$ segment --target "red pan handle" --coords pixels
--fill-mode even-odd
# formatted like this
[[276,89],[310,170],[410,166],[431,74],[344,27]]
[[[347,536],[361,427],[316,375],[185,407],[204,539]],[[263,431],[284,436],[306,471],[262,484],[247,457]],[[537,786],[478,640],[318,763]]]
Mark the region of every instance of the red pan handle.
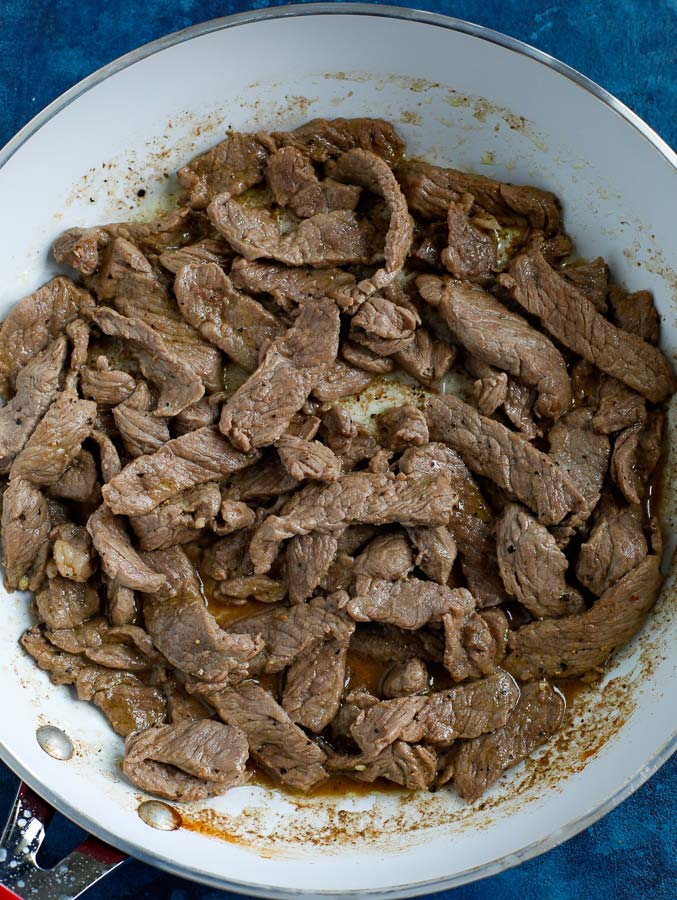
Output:
[[0,900],[54,900],[66,896],[75,900],[86,890],[126,860],[126,855],[94,837],[88,838],[52,869],[46,870],[37,866],[36,855],[43,841],[54,810],[23,782],[19,787],[13,808],[0,839]]

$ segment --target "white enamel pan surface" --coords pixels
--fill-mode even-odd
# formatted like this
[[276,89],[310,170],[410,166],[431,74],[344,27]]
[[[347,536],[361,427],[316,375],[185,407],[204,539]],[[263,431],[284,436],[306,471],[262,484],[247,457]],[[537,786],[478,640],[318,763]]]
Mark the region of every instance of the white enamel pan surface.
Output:
[[[554,191],[563,199],[566,227],[586,257],[604,256],[616,280],[632,289],[651,288],[662,318],[662,346],[672,359],[677,345],[674,215],[677,201],[674,154],[641,120],[594,84],[541,52],[485,29],[440,16],[394,8],[330,4],[248,13],[198,26],[149,45],[96,73],[50,106],[7,146],[0,157],[0,190],[4,212],[0,226],[0,315],[55,272],[49,245],[63,228],[153,214],[177,196],[173,173],[184,160],[221,139],[225,131],[293,127],[314,116],[381,116],[393,121],[415,155],[518,183],[528,182]],[[378,896],[409,896],[450,887],[500,871],[558,844],[612,809],[661,765],[676,747],[677,619],[672,578],[668,580],[658,607],[641,635],[617,657],[600,689],[578,697],[562,734],[541,754],[515,770],[475,805],[464,805],[446,790],[433,795],[363,794],[337,798],[298,799],[255,785],[181,811],[185,825],[169,833],[148,827],[136,812],[142,796],[122,779],[119,766],[123,746],[96,709],[75,700],[68,689],[54,687],[19,649],[17,639],[30,620],[26,595],[2,596],[3,623],[0,633],[0,756],[37,792],[88,831],[139,858],[186,877],[261,896],[368,892]],[[53,760],[40,749],[34,734],[44,724],[60,725],[72,739],[77,752],[68,762]],[[665,470],[663,517],[670,556],[674,547],[674,415],[670,455]]]

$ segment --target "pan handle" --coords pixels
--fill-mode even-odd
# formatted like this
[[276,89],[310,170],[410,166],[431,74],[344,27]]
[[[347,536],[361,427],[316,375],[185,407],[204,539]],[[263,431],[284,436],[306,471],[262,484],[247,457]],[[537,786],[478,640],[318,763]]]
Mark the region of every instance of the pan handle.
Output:
[[44,839],[47,827],[55,811],[25,784],[21,783],[10,815],[0,839],[0,900],[59,900],[64,897],[73,900],[126,860],[126,855],[96,838],[89,837],[52,869],[47,870],[39,867],[36,861],[37,853]]

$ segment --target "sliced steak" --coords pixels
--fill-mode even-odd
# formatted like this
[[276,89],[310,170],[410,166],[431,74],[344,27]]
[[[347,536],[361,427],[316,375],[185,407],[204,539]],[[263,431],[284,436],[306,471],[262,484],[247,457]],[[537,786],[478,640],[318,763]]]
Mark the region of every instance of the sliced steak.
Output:
[[281,542],[299,534],[307,534],[313,531],[329,532],[341,530],[347,525],[354,523],[383,524],[399,522],[405,525],[437,525],[446,523],[458,498],[445,476],[397,477],[361,472],[348,474],[330,485],[309,485],[296,494],[283,508],[279,515],[268,516],[256,532],[251,542],[250,553],[256,572],[267,572],[277,553]]
[[381,691],[384,698],[393,699],[427,692],[429,675],[425,661],[417,657],[413,657],[396,663],[389,669],[382,682]]
[[319,441],[308,441],[290,434],[283,434],[276,443],[277,450],[283,465],[289,474],[297,481],[310,480],[330,483],[336,481],[340,476],[342,471],[341,462],[331,449]]
[[430,398],[426,410],[431,437],[445,442],[458,452],[471,470],[489,479],[518,499],[535,512],[543,524],[558,524],[569,514],[581,511],[584,503],[583,496],[562,468],[546,455],[531,445],[526,439],[493,420],[482,416],[470,406],[450,393],[441,398]]
[[500,570],[507,592],[518,599],[536,618],[555,618],[580,612],[584,606],[582,597],[577,590],[567,584],[565,577],[569,564],[567,559],[548,530],[522,508],[515,504],[508,504],[497,520],[497,555]]
[[94,442],[98,445],[101,476],[105,484],[122,471],[122,467],[119,454],[115,445],[109,436],[102,431],[94,429],[91,436]]
[[222,267],[232,260],[234,253],[222,237],[214,236],[180,248],[166,250],[160,254],[159,259],[160,264],[175,276],[185,265],[199,265],[205,263],[214,263]]
[[324,765],[326,753],[304,733],[264,687],[253,681],[246,681],[234,687],[209,694],[209,702],[226,723],[243,731],[249,744],[250,752],[255,761],[278,781],[287,786],[305,792],[327,777]]
[[53,246],[53,255],[56,262],[61,265],[66,265],[74,269],[86,276],[95,274],[100,262],[100,249],[107,243],[108,237],[105,231],[99,227],[85,228],[75,227],[67,230],[58,237]]
[[646,403],[643,397],[616,379],[608,376],[603,376],[601,380],[597,409],[592,420],[592,424],[595,430],[603,434],[610,434],[639,423],[643,423],[646,419]]
[[293,605],[305,602],[315,591],[326,575],[337,554],[338,542],[336,534],[328,533],[311,533],[291,538],[286,548],[286,561],[289,601]]
[[264,503],[272,498],[292,492],[298,487],[298,481],[290,475],[283,465],[277,454],[266,451],[257,462],[236,472],[228,478],[224,496],[228,498],[248,502]]
[[105,501],[114,512],[123,515],[140,515],[149,512],[165,500],[189,488],[212,481],[218,481],[255,462],[259,455],[255,453],[247,454],[233,448],[229,442],[222,437],[215,426],[201,429],[171,440],[153,454],[139,457],[124,468],[121,473],[102,488]]
[[178,304],[185,318],[206,338],[222,350],[239,366],[248,372],[254,371],[258,364],[261,349],[283,333],[284,329],[280,322],[259,303],[233,287],[232,282],[219,266],[213,263],[207,263],[200,265],[189,265],[180,270],[175,279],[175,292]]
[[195,403],[187,407],[176,416],[172,424],[174,436],[180,436],[204,427],[216,424],[219,416],[219,401],[223,399],[221,395],[205,396]]
[[51,526],[51,518],[47,502],[40,491],[28,481],[20,477],[12,480],[4,492],[2,503],[1,535],[2,541],[2,561],[5,568],[4,582],[6,590],[13,591],[17,589],[36,591],[43,581],[49,550],[49,537]]
[[67,339],[62,335],[52,342],[48,347],[31,358],[16,374],[16,393],[0,410],[0,472],[4,474],[8,471],[17,453],[21,451],[42,417],[56,398],[59,391],[59,380],[65,363],[67,348]]
[[228,138],[206,152],[196,157],[177,172],[179,184],[188,192],[190,206],[196,209],[205,209],[215,195],[227,191],[236,196],[242,193],[262,181],[268,154],[255,135],[249,134],[231,133]]
[[602,257],[598,257],[590,263],[567,265],[561,271],[562,276],[577,288],[580,293],[593,303],[598,312],[607,313],[607,296],[609,269]]
[[341,344],[340,351],[342,357],[348,364],[369,373],[376,375],[381,375],[388,374],[396,369],[395,361],[387,357],[379,356],[367,347],[345,339]]
[[660,350],[635,335],[616,327],[599,313],[591,302],[570,283],[554,271],[538,250],[520,256],[512,263],[509,274],[500,276],[499,282],[510,291],[512,298],[529,313],[536,316],[547,330],[564,345],[606,373],[618,379],[655,403],[663,402],[676,390],[677,384],[671,365]]
[[506,668],[523,682],[545,676],[558,676],[575,677],[591,670],[600,670],[613,650],[627,642],[641,627],[649,611],[656,601],[663,581],[657,557],[650,556],[619,580],[600,597],[589,610],[557,620],[548,619],[531,623],[511,633],[509,641],[510,652],[505,662]]
[[99,612],[100,599],[96,590],[92,585],[76,582],[58,575],[49,580],[34,596],[39,619],[52,631],[75,628]]
[[209,523],[210,527],[219,535],[229,534],[236,531],[249,528],[254,525],[256,518],[254,511],[248,506],[242,502],[229,499],[223,499],[219,509],[219,516],[217,520]]
[[123,519],[113,514],[107,506],[101,505],[90,517],[87,523],[87,530],[100,557],[102,566],[107,576],[123,587],[150,592],[159,591],[165,584],[165,578],[148,567],[142,560],[132,545]]
[[323,440],[342,460],[345,471],[349,470],[364,459],[371,459],[380,450],[379,443],[368,433],[364,427],[354,422],[348,412],[344,407],[335,404],[323,415],[320,433]]
[[648,416],[645,425],[637,424],[626,429],[617,436],[611,461],[611,476],[629,503],[641,503],[646,494],[647,488],[661,454],[664,414],[660,411],[652,411]]
[[100,355],[97,359],[94,367],[84,366],[80,374],[80,383],[82,392],[85,397],[96,401],[100,406],[114,406],[124,401],[133,393],[135,386],[135,379],[127,372],[110,368],[110,363],[106,356]]
[[285,582],[273,579],[265,575],[249,575],[245,576],[235,576],[219,583],[214,590],[214,597],[231,605],[240,605],[252,600],[262,603],[276,603],[284,599],[287,593],[287,586]]
[[444,654],[444,641],[437,632],[424,629],[418,632],[405,632],[390,625],[366,624],[358,624],[351,642],[351,651],[369,659],[384,663],[399,662],[416,656],[432,662],[442,663]]
[[437,756],[432,750],[424,746],[410,744],[397,740],[383,750],[373,758],[364,755],[348,756],[330,755],[327,761],[327,767],[333,771],[340,771],[359,781],[371,783],[381,778],[399,785],[409,790],[425,790],[431,787],[435,779],[437,764]]
[[417,551],[415,563],[424,573],[427,577],[441,585],[448,583],[457,554],[457,547],[454,539],[447,527],[441,526],[435,527],[417,526],[406,529],[408,534]]
[[603,483],[609,467],[610,446],[608,437],[595,431],[592,425],[595,410],[585,408],[573,410],[560,419],[549,431],[550,456],[566,474],[584,498],[584,505],[571,520],[571,524],[579,524],[587,520],[599,501]]
[[387,581],[396,581],[406,579],[414,567],[414,558],[411,547],[405,535],[399,532],[376,535],[356,559],[353,572],[355,576],[368,579],[377,579]]
[[89,450],[81,449],[71,464],[48,489],[50,496],[87,503],[95,503],[100,501],[100,495],[98,482],[99,474],[95,458]]
[[247,778],[245,766],[249,753],[247,739],[240,730],[218,722],[204,719],[175,724],[155,726],[128,736],[125,745],[125,756],[122,768],[124,773],[134,785],[157,796],[180,801],[202,800],[225,792],[231,787],[243,784]]
[[276,151],[269,159],[265,175],[275,203],[282,207],[287,207],[300,218],[308,218],[319,213],[325,213],[340,209],[355,210],[360,197],[361,189],[355,186],[341,184],[331,179],[320,181],[309,158],[297,148],[290,146]]
[[355,285],[355,276],[348,272],[335,268],[316,269],[299,267],[291,268],[278,263],[251,261],[238,257],[234,262],[230,274],[232,284],[237,288],[256,294],[269,294],[279,307],[289,315],[296,315],[301,307],[307,302],[330,296],[344,288]]
[[82,583],[86,583],[91,577],[96,569],[96,562],[93,551],[91,538],[85,528],[71,523],[55,526],[50,536],[53,543],[52,552],[55,565],[60,575],[67,579]]
[[374,380],[374,374],[357,367],[341,359],[337,359],[330,367],[326,374],[317,384],[313,390],[313,397],[322,402],[332,402],[341,398],[358,394],[368,386]]
[[50,485],[57,481],[79,453],[83,442],[91,433],[95,425],[96,405],[93,401],[80,400],[74,395],[63,392],[53,402],[22,449],[16,457],[10,469],[10,478],[24,477],[37,485]]
[[655,345],[658,343],[659,331],[659,318],[650,292],[645,290],[630,293],[613,284],[609,289],[608,297],[612,322],[620,328],[643,339]]
[[587,541],[581,545],[576,566],[576,574],[580,582],[599,597],[621,578],[641,563],[648,553],[648,545],[643,531],[641,509],[637,505],[623,507],[612,498],[601,506]]
[[0,333],[0,395],[9,399],[18,372],[37,354],[48,346],[62,331],[68,323],[82,316],[85,311],[94,307],[94,300],[88,292],[77,287],[69,278],[60,275],[45,284],[34,293],[26,297],[13,307],[2,323]]
[[344,690],[346,675],[348,643],[332,639],[315,646],[299,656],[287,670],[282,700],[282,706],[294,722],[316,734],[320,733],[331,723],[338,711]]
[[395,362],[406,372],[428,388],[437,387],[456,357],[456,349],[446,341],[435,338],[424,326],[419,326],[415,332],[413,342],[393,356]]
[[441,253],[440,260],[450,273],[456,278],[473,282],[484,283],[491,279],[493,273],[497,266],[497,243],[490,233],[476,225],[470,216],[474,203],[473,194],[462,194],[458,202],[450,202],[447,216],[448,234],[448,244]]
[[508,629],[507,619],[500,610],[490,610],[477,614],[468,607],[459,606],[443,616],[445,642],[444,651],[444,665],[454,681],[459,682],[471,678],[480,678],[494,673],[505,654]]
[[504,772],[524,759],[545,742],[558,730],[564,718],[565,702],[560,692],[546,682],[541,681],[524,685],[517,704],[504,725],[493,732],[462,742],[453,752],[454,785],[465,800],[475,800],[500,778]]
[[420,320],[415,310],[399,305],[376,293],[364,301],[352,319],[349,333],[351,340],[365,347],[378,356],[389,356],[406,348],[414,339],[415,330]]
[[281,437],[314,388],[335,360],[338,351],[339,319],[337,306],[331,300],[321,300],[306,306],[287,333],[272,342],[256,372],[224,403],[219,427],[235,446],[245,451],[272,443]]
[[432,622],[440,622],[445,614],[455,609],[465,612],[475,608],[475,600],[465,588],[455,589],[429,581],[413,578],[393,582],[357,575],[346,610],[358,622],[379,622],[393,625],[406,630],[417,630]]
[[325,162],[351,150],[357,148],[376,154],[390,165],[394,165],[401,159],[406,147],[405,143],[396,133],[390,123],[382,119],[372,118],[346,118],[326,119],[318,118],[310,121],[291,132],[273,132],[270,136],[266,135],[266,145],[271,144],[277,147],[293,146],[301,150],[316,162]]
[[117,626],[123,626],[131,623],[136,619],[137,613],[136,595],[130,588],[123,587],[116,582],[109,579],[104,576],[106,587],[108,615],[112,625]]
[[138,539],[141,550],[152,550],[163,549],[176,544],[188,543],[197,539],[201,530],[209,526],[218,516],[221,505],[221,492],[215,483],[207,483],[187,490],[165,501],[150,512],[142,516],[130,516],[131,526]]
[[170,440],[170,435],[167,418],[160,418],[151,411],[155,404],[149,386],[142,380],[137,385],[133,393],[124,401],[113,408],[112,412],[115,424],[121,436],[127,455],[133,458],[154,453]]

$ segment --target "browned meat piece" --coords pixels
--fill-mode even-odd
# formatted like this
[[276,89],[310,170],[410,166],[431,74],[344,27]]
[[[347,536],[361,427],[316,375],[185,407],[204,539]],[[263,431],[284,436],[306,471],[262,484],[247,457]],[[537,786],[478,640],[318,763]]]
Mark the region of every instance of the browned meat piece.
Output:
[[199,699],[188,694],[183,686],[172,678],[163,684],[163,690],[167,700],[167,709],[170,722],[174,724],[211,718],[212,713]]
[[338,358],[330,367],[327,373],[317,384],[313,390],[313,397],[322,402],[331,402],[349,396],[358,394],[372,382],[374,377],[372,373],[356,367]]
[[85,528],[71,523],[55,526],[50,535],[53,545],[52,551],[55,564],[60,575],[67,579],[82,583],[87,582],[96,569],[91,539]]
[[405,405],[388,409],[379,416],[377,421],[382,444],[387,447],[397,452],[405,449],[409,446],[421,446],[428,443],[429,437],[428,428],[423,413],[409,403]]
[[373,295],[363,303],[352,319],[349,333],[352,340],[380,356],[389,356],[405,349],[414,339],[415,328],[421,323],[416,311],[396,304],[380,295]]
[[505,662],[506,668],[521,680],[526,681],[546,676],[558,676],[575,677],[591,670],[599,670],[614,649],[625,644],[641,627],[649,611],[656,601],[663,580],[657,557],[649,556],[604,593],[589,610],[557,620],[547,619],[531,623],[511,633],[509,641],[510,653]]
[[289,601],[293,605],[305,602],[311,596],[323,580],[336,556],[338,543],[336,534],[309,533],[292,538],[287,545],[286,559]]
[[170,440],[168,419],[158,417],[151,412],[154,402],[151,392],[146,382],[142,381],[137,384],[133,393],[124,401],[113,408],[112,412],[115,424],[120,433],[127,454],[133,458],[154,453]]
[[189,203],[195,209],[205,209],[215,195],[227,191],[236,196],[262,181],[268,154],[255,135],[249,134],[231,133],[228,138],[206,152],[196,157],[178,171],[177,175],[180,185],[189,192]]
[[324,441],[342,460],[344,469],[348,470],[364,459],[371,459],[379,450],[379,445],[376,441],[363,427],[356,424],[352,419],[346,409],[334,404],[323,416],[320,433]]
[[425,661],[417,657],[413,657],[394,664],[388,671],[382,682],[381,690],[383,697],[391,699],[424,693],[428,690],[428,671]]
[[417,630],[431,622],[440,622],[445,614],[453,610],[469,611],[475,608],[475,600],[465,588],[455,589],[433,582],[414,578],[392,581],[357,574],[346,609],[355,620],[361,622],[380,622],[397,626],[406,630]]
[[100,500],[97,465],[93,455],[87,449],[82,449],[70,465],[48,489],[51,496],[83,502],[89,502],[94,503]]
[[235,449],[219,433],[217,428],[209,427],[195,431],[169,441],[154,454],[139,457],[123,469],[121,473],[102,489],[105,501],[114,512],[123,515],[140,515],[149,512],[165,500],[187,489],[207,482],[221,480],[256,461],[259,455],[255,453],[245,454]]
[[517,704],[506,723],[492,733],[483,735],[462,743],[452,752],[454,783],[461,796],[468,800],[475,800],[496,781],[505,771],[530,755],[533,750],[547,741],[559,728],[564,718],[565,702],[561,693],[546,682],[541,681],[524,685]]
[[516,504],[509,504],[497,520],[497,553],[499,566],[507,592],[518,599],[536,618],[554,618],[579,612],[584,608],[583,600],[578,591],[567,584],[565,577],[569,563],[562,551],[558,548],[555,539],[546,528]]
[[358,305],[366,298],[390,285],[402,270],[413,240],[413,221],[399,185],[389,165],[377,155],[362,149],[354,149],[341,156],[336,163],[328,167],[329,174],[337,180],[358,185],[383,199],[389,211],[389,224],[384,247],[385,265],[372,275],[358,283],[354,288],[342,290],[339,302],[342,306]]
[[176,416],[173,422],[173,432],[175,436],[180,436],[204,427],[216,424],[219,416],[219,402],[222,396],[216,395],[215,397],[205,396],[195,403],[187,407]]
[[266,170],[266,179],[276,204],[291,209],[294,214],[301,218],[305,218],[339,209],[355,210],[362,190],[356,186],[340,184],[332,179],[320,181],[309,159],[299,149],[289,146],[276,151],[270,158]]
[[16,478],[10,482],[4,493],[2,504],[1,534],[2,546],[2,561],[5,568],[5,577],[4,582],[6,590],[37,590],[43,580],[49,551],[49,537],[51,526],[51,518],[47,502],[40,491],[24,478]]
[[126,372],[110,368],[110,363],[106,356],[101,355],[97,358],[95,367],[84,366],[80,374],[80,383],[82,392],[85,397],[95,400],[99,405],[108,406],[114,406],[126,400],[133,393],[135,386],[135,379]]
[[420,657],[428,661],[439,663],[443,662],[444,648],[444,641],[438,633],[430,630],[422,630],[418,632],[406,632],[392,626],[375,624],[358,624],[351,642],[351,651],[369,659],[384,663],[398,662],[414,657]]
[[254,600],[260,603],[276,603],[284,599],[287,593],[287,584],[264,575],[247,575],[245,576],[236,576],[219,583],[213,592],[216,598],[231,605],[241,605],[250,600]]
[[217,484],[209,483],[191,488],[165,501],[150,512],[142,516],[130,516],[130,524],[138,539],[141,550],[155,550],[190,542],[197,539],[201,530],[207,527],[217,518],[221,505],[221,494]]
[[109,436],[98,429],[94,429],[91,436],[93,440],[97,443],[99,449],[101,476],[104,482],[107,483],[120,472],[122,467],[119,454],[117,449]]
[[120,586],[117,582],[110,580],[104,576],[108,603],[108,615],[113,626],[121,626],[132,623],[135,619],[137,614],[137,607],[135,593],[129,588]]
[[493,674],[505,654],[508,629],[508,624],[504,614],[499,610],[490,610],[477,614],[467,609],[459,608],[446,613],[443,617],[445,638],[444,657],[444,665],[454,681],[461,681]]
[[[366,710],[377,704],[380,700],[363,687],[349,692],[340,705],[338,711],[331,724],[331,732],[334,739],[342,743],[349,743],[354,745],[350,730],[362,710]],[[328,767],[332,767],[328,760]]]
[[341,344],[340,353],[345,361],[350,365],[369,373],[377,375],[389,374],[396,368],[394,360],[387,357],[379,356],[367,347],[345,339]]
[[165,584],[165,578],[150,569],[141,559],[131,543],[122,518],[114,515],[107,506],[101,505],[87,522],[87,530],[100,557],[103,569],[109,578],[124,587],[151,592],[160,590]]
[[300,306],[309,301],[333,295],[344,288],[354,285],[355,276],[340,269],[334,268],[315,269],[298,267],[293,269],[277,263],[251,261],[238,257],[233,264],[230,275],[233,284],[237,288],[257,294],[269,294],[285,313],[292,315],[297,314]]
[[447,216],[448,232],[448,244],[441,254],[440,260],[453,276],[463,280],[484,283],[490,279],[497,265],[497,244],[492,235],[475,224],[470,215],[474,202],[473,194],[462,194],[458,202],[450,202]]
[[340,461],[329,447],[319,441],[308,441],[289,434],[283,434],[276,443],[277,451],[286,470],[296,481],[312,480],[330,483],[335,481],[340,477],[342,469]]
[[664,416],[661,411],[652,411],[648,416],[645,425],[638,424],[626,429],[617,436],[611,461],[611,476],[629,503],[641,503],[646,493],[649,482],[660,457],[661,451]]
[[142,373],[156,388],[158,392],[157,408],[153,411],[156,416],[174,416],[183,409],[201,398],[204,393],[204,386],[192,368],[171,352],[161,336],[152,328],[140,319],[123,317],[112,309],[103,307],[94,309],[88,316],[106,335],[125,340],[125,346],[138,360]]
[[355,628],[354,622],[341,608],[347,598],[343,591],[326,597],[318,596],[306,603],[287,608],[275,607],[257,615],[240,620],[230,626],[229,634],[263,639],[264,647],[260,655],[249,663],[249,674],[272,673],[281,671],[293,662],[299,656],[319,643],[333,638],[343,644],[347,644]]
[[494,420],[484,417],[454,395],[448,394],[441,398],[430,398],[426,410],[431,437],[435,440],[443,440],[459,453],[469,468],[477,474],[487,477],[535,511],[543,524],[557,524],[570,514],[581,510],[584,503],[582,495],[563,469],[525,439]]
[[145,254],[157,256],[167,249],[182,246],[202,237],[210,231],[206,217],[186,207],[179,207],[149,222],[140,222],[136,221],[113,223],[103,226],[106,233],[114,238],[123,238],[135,245]]
[[255,681],[246,681],[234,687],[209,694],[209,702],[225,722],[242,730],[246,736],[251,754],[255,762],[283,784],[300,791],[307,791],[328,776],[323,764],[326,758],[326,753],[300,729],[266,689]]
[[99,265],[99,250],[107,241],[107,236],[104,230],[96,227],[88,228],[80,228],[76,227],[67,230],[58,237],[53,246],[53,255],[56,262],[74,268],[83,275],[90,275],[94,274]]
[[178,304],[185,318],[206,338],[226,353],[235,363],[248,372],[254,371],[258,364],[261,349],[285,331],[277,319],[255,300],[235,289],[228,277],[219,266],[213,263],[206,263],[201,265],[189,265],[180,270],[175,279],[175,292]]
[[643,339],[655,345],[658,341],[659,331],[659,318],[650,292],[643,290],[631,293],[615,285],[610,287],[608,296],[612,322],[620,328]]
[[97,592],[91,585],[70,580],[59,576],[48,580],[44,587],[35,594],[35,601],[39,618],[51,631],[75,628],[99,612],[100,602]]
[[239,530],[249,528],[254,525],[256,519],[254,511],[243,502],[227,499],[223,499],[219,511],[219,518],[209,526],[219,535],[226,535]]
[[555,462],[568,476],[584,498],[584,505],[572,519],[572,523],[577,525],[587,520],[598,502],[609,465],[610,446],[608,437],[596,432],[592,426],[594,410],[585,408],[573,410],[560,419],[551,429],[549,434],[550,456]]
[[416,283],[423,297],[437,309],[450,329],[473,355],[484,362],[508,372],[538,392],[536,410],[539,415],[557,419],[569,406],[572,398],[569,378],[563,357],[550,340],[531,326],[520,316],[512,312],[481,288],[429,275],[419,276]]
[[228,633],[220,628],[207,608],[198,576],[192,564],[179,546],[144,554],[145,562],[163,576],[165,587],[160,591],[144,594],[143,611],[146,627],[155,645],[171,664],[184,673],[216,687],[246,676],[248,662],[261,650],[262,642],[255,636]]
[[64,366],[67,348],[66,338],[62,335],[54,341],[44,350],[32,357],[16,375],[16,393],[0,410],[0,472],[7,473],[17,453],[21,450],[43,416],[55,399],[59,391],[59,379]]
[[84,655],[90,661],[107,668],[121,670],[128,672],[144,672],[154,665],[163,665],[162,657],[155,651],[147,634],[136,626],[127,626],[121,629],[111,629],[104,618],[89,620],[73,628],[45,632],[45,637],[58,648],[68,653]]
[[317,118],[290,132],[276,132],[262,137],[267,146],[271,144],[276,147],[292,146],[301,150],[317,162],[325,162],[355,148],[359,148],[378,155],[390,165],[395,165],[401,158],[405,150],[405,144],[386,120],[371,118],[338,118],[329,120]]
[[249,753],[246,737],[240,730],[211,720],[204,719],[176,724],[155,726],[128,736],[125,745],[125,756],[122,768],[124,773],[134,785],[157,796],[180,801],[201,800],[221,794],[230,788],[244,783],[247,777],[245,766]]
[[456,357],[456,349],[446,341],[434,338],[425,327],[420,326],[415,330],[414,341],[405,348],[394,355],[395,362],[406,372],[428,388],[436,387],[447,372]]
[[564,345],[607,374],[617,378],[653,402],[659,403],[667,399],[677,388],[677,381],[670,364],[660,350],[635,335],[618,328],[597,312],[594,304],[552,269],[538,250],[520,256],[512,263],[509,274],[500,276],[498,281],[510,291],[512,298],[528,312],[538,318],[546,329]]
[[369,579],[378,579],[388,581],[395,581],[406,579],[414,566],[414,558],[409,542],[402,532],[394,532],[378,535],[371,540],[355,561],[354,570],[354,576]]
[[266,572],[275,558],[281,542],[298,534],[307,534],[313,531],[330,532],[340,530],[350,523],[386,524],[398,522],[404,525],[435,525],[446,524],[458,497],[444,476],[398,477],[361,472],[347,474],[331,485],[309,485],[297,493],[283,508],[280,515],[269,516],[255,533],[250,548],[250,554],[257,572]]
[[205,263],[214,263],[222,267],[228,263],[233,257],[233,251],[223,239],[215,236],[201,240],[194,244],[187,245],[181,248],[165,250],[159,257],[160,264],[166,269],[175,275],[186,265],[199,265]]
[[353,571],[354,561],[352,557],[340,552],[335,558],[330,565],[320,582],[320,587],[323,591],[332,593],[341,590],[346,590],[350,587],[353,576]]
[[607,503],[601,504],[588,540],[581,546],[576,565],[576,574],[581,583],[599,597],[610,588],[622,577],[641,563],[648,553],[647,542],[643,532],[641,509],[637,506],[621,507],[612,497]]
[[111,243],[104,238],[100,263],[93,277],[85,277],[85,283],[100,301],[106,302],[114,299],[119,295],[137,298],[143,294],[147,295],[162,292],[162,288],[150,263],[141,251],[131,242],[123,238],[114,239]]
[[71,343],[71,353],[69,366],[64,379],[64,390],[70,393],[77,393],[81,370],[87,361],[91,331],[89,324],[82,319],[78,318],[69,323],[65,329]]
[[435,779],[437,764],[437,755],[431,750],[423,746],[409,744],[398,740],[383,750],[373,758],[361,755],[353,756],[330,756],[326,764],[330,770],[343,772],[356,780],[370,783],[382,778],[410,790],[424,790],[430,788]]
[[0,330],[0,395],[8,399],[18,373],[30,359],[48,346],[52,340],[58,337],[68,323],[81,316],[85,311],[94,307],[94,301],[90,294],[78,287],[66,276],[57,276],[13,307],[2,323]]
[[317,734],[330,724],[338,710],[345,685],[348,643],[332,639],[315,646],[299,656],[287,670],[282,701],[282,705],[293,721],[310,731]]
[[235,446],[245,451],[272,443],[285,432],[293,417],[301,408],[315,386],[326,373],[336,358],[339,335],[339,318],[337,306],[329,299],[306,305],[292,327],[281,337],[272,342],[256,372],[224,403],[219,427]]
[[272,498],[294,491],[298,486],[298,481],[289,474],[282,464],[277,454],[265,452],[259,461],[248,467],[235,472],[228,480],[225,497],[247,502],[255,501],[262,503]]
[[504,671],[480,680],[424,696],[409,697],[382,701],[360,714],[351,728],[352,736],[362,751],[371,758],[399,739],[412,743],[421,741],[448,748],[457,738],[473,738],[503,726],[517,703],[520,691],[512,677]]
[[500,372],[489,366],[481,366],[484,371],[473,384],[473,394],[478,410],[485,416],[491,416],[507,401],[509,379],[505,372]]
[[57,481],[79,453],[82,443],[91,433],[95,424],[96,404],[91,401],[80,400],[75,396],[63,391],[51,405],[22,449],[16,457],[10,469],[10,478],[24,477],[37,485],[50,485]]
[[428,578],[440,584],[447,584],[457,555],[457,547],[454,539],[447,527],[441,526],[436,527],[418,526],[408,528],[407,532],[417,551],[415,562]]
[[643,397],[616,379],[608,376],[602,376],[599,392],[597,409],[592,420],[593,428],[603,434],[610,434],[629,426],[644,422],[646,418],[646,404]]
[[598,312],[603,313],[607,312],[607,294],[609,269],[602,257],[598,257],[590,263],[569,265],[565,266],[561,271],[562,276],[577,288],[580,293],[593,303]]
[[427,219],[445,219],[450,203],[459,201],[461,194],[471,194],[477,205],[500,220],[506,220],[511,223],[522,217],[526,218],[532,227],[551,233],[558,231],[561,224],[561,215],[558,200],[553,194],[531,186],[520,186],[499,182],[483,176],[435,166],[425,162],[411,161],[398,166],[397,175],[411,210]]

